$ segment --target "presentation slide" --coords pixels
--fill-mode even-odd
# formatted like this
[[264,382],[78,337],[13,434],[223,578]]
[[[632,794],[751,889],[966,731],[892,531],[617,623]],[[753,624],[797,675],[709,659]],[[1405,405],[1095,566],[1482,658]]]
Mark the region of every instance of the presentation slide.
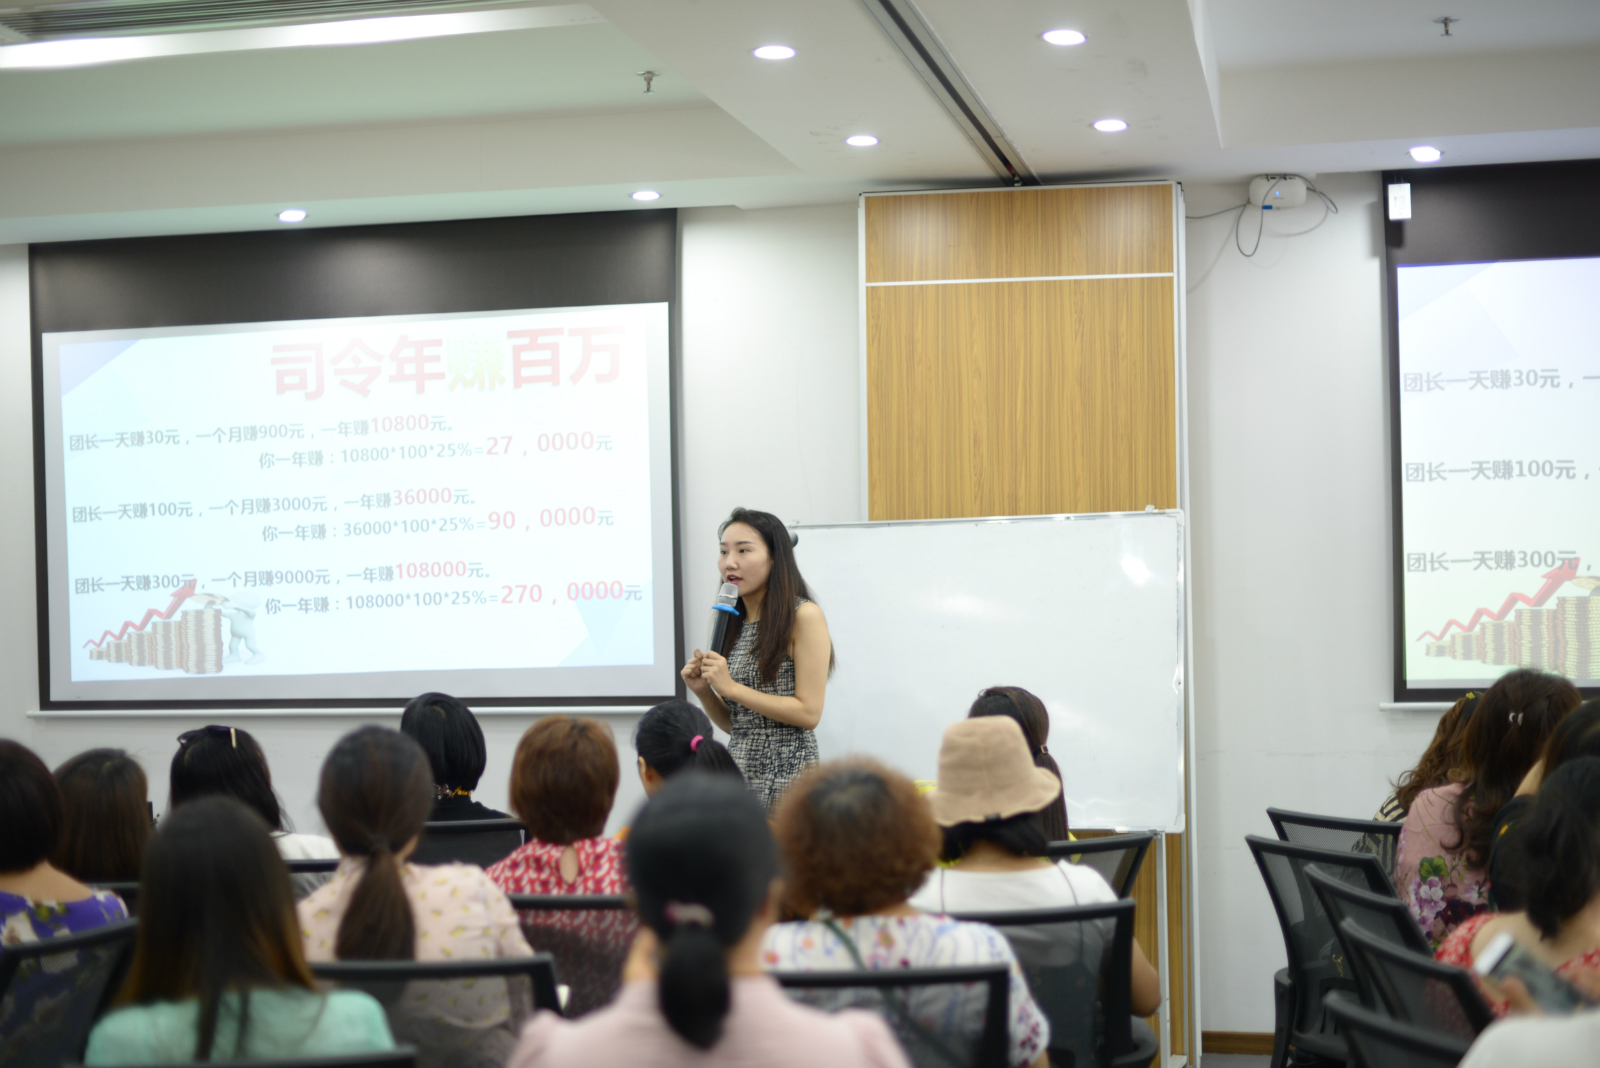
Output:
[[477,698],[642,697],[672,694],[677,670],[674,636],[668,305],[644,304],[466,314],[264,323],[42,336],[52,701],[401,699],[432,688]]
[[1600,685],[1600,525],[1600,259],[1565,259],[1429,266],[1398,266],[1399,392],[1404,679],[1410,688],[1477,688],[1520,666],[1559,672],[1583,687]]

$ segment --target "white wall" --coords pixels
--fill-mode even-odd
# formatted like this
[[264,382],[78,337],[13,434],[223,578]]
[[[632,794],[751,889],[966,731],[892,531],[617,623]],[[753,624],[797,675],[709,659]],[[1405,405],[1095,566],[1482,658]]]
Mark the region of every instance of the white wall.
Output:
[[[682,405],[680,411],[680,489],[689,641],[701,641],[715,587],[715,525],[737,503],[808,521],[849,521],[858,518],[859,458],[857,427],[855,205],[836,206],[744,212],[732,208],[682,212]],[[395,713],[324,716],[250,716],[218,710],[203,718],[119,715],[69,719],[29,717],[39,706],[34,569],[31,384],[26,247],[0,245],[0,457],[0,488],[11,505],[0,513],[0,596],[13,609],[0,618],[0,735],[29,744],[52,766],[86,747],[127,747],[145,766],[157,812],[166,808],[166,772],[179,732],[210,721],[250,728],[263,745],[288,812],[301,830],[322,830],[314,803],[321,760],[335,739],[362,722],[397,723]],[[493,807],[504,807],[512,751],[532,716],[487,714],[482,719],[490,757],[477,797]],[[612,829],[628,821],[642,797],[633,768],[632,734],[636,716],[610,715],[622,765],[622,784],[611,820]]]
[[[1319,182],[1341,209],[1323,223],[1317,205],[1271,217],[1259,253],[1248,261],[1233,247],[1232,214],[1188,224],[1188,353],[1201,928],[1203,1029],[1271,1031],[1271,974],[1286,963],[1281,934],[1243,835],[1274,835],[1263,810],[1272,806],[1369,819],[1388,791],[1387,780],[1410,764],[1432,736],[1436,715],[1379,712],[1378,702],[1392,699],[1390,532],[1381,219],[1376,175],[1324,175]],[[1242,188],[1189,187],[1188,214],[1199,215],[1242,201]],[[1243,220],[1246,250],[1255,226],[1254,216]]]
[[[1271,1030],[1270,976],[1284,962],[1280,934],[1242,836],[1272,833],[1263,811],[1269,805],[1368,816],[1386,794],[1386,780],[1412,761],[1433,731],[1433,716],[1381,713],[1376,706],[1390,696],[1389,529],[1381,249],[1375,175],[1323,177],[1342,212],[1297,237],[1321,216],[1316,206],[1274,218],[1255,260],[1234,251],[1228,216],[1189,224],[1189,399],[1195,614],[1203,1028],[1261,1032]],[[859,520],[860,480],[855,207],[848,205],[756,211],[697,209],[681,213],[683,314],[679,458],[686,634],[691,647],[703,641],[715,582],[715,524],[739,503],[807,523]],[[6,459],[0,482],[12,507],[0,513],[0,595],[15,609],[0,625],[0,733],[34,745],[51,764],[90,745],[126,745],[145,761],[159,809],[174,737],[195,719],[31,720],[23,713],[37,706],[32,520],[31,423],[24,249],[0,246],[0,438]],[[315,829],[314,777],[323,752],[357,717],[330,719],[279,717],[248,721],[266,746],[287,805],[302,828]],[[528,719],[484,717],[492,758],[479,796],[493,805],[503,800],[511,750]],[[1239,188],[1190,187],[1189,212],[1198,215],[1243,199]],[[630,769],[612,823],[625,821],[640,797]],[[614,720],[623,761],[631,765],[631,717]]]

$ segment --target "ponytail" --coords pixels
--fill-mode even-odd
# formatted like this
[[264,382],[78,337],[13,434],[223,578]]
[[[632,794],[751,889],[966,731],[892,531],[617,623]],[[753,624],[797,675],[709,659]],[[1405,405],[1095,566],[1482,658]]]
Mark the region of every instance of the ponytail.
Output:
[[335,956],[341,960],[415,960],[415,925],[401,876],[400,862],[386,840],[378,839],[373,846],[363,873],[351,895],[336,935]]
[[742,778],[742,774],[726,746],[714,739],[712,724],[703,711],[682,700],[673,700],[653,707],[642,717],[636,730],[635,749],[646,765],[666,779],[682,770],[689,769],[715,774],[729,774]]
[[1515,836],[1518,885],[1525,895],[1528,918],[1547,941],[1557,938],[1565,922],[1580,911],[1600,892],[1600,758],[1584,757],[1563,764],[1541,785],[1532,813],[1510,832]]
[[422,833],[433,802],[432,776],[427,756],[414,739],[389,729],[369,725],[347,735],[332,749],[322,769],[318,802],[324,821],[344,855],[365,859],[365,866],[340,922],[335,941],[335,956],[342,960],[406,960],[415,959],[415,925],[403,881],[399,851]]
[[684,1041],[699,1049],[711,1049],[719,1039],[732,1001],[727,951],[750,934],[766,903],[779,870],[777,851],[763,808],[741,781],[691,770],[670,779],[641,810],[626,841],[626,862],[637,899],[641,923],[655,932],[662,945],[658,989],[659,1007],[666,1022]]
[[710,1049],[719,1038],[731,999],[725,949],[709,926],[699,923],[681,922],[674,925],[665,942],[658,983],[660,1007],[670,1027],[687,1042],[701,1049]]

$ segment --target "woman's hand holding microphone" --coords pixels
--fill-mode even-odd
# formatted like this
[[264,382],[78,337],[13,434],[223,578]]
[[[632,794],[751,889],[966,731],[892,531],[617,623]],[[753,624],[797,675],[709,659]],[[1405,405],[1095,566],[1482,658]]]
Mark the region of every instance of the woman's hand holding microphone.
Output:
[[726,658],[720,654],[696,649],[692,657],[680,673],[688,688],[700,697],[712,692],[723,693],[733,684]]

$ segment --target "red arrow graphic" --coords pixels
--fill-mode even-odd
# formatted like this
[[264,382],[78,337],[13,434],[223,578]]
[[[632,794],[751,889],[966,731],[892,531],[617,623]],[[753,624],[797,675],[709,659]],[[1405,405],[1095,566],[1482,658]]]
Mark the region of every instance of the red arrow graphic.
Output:
[[105,639],[121,640],[130,628],[142,631],[153,618],[170,619],[182,602],[195,593],[197,580],[192,580],[177,590],[172,601],[164,612],[153,609],[148,610],[141,622],[125,621],[120,630],[114,633],[109,630],[104,631],[100,639],[86,641],[85,647],[92,645],[99,647]]
[[1425,632],[1415,640],[1420,641],[1428,637],[1438,642],[1446,635],[1452,625],[1458,628],[1464,633],[1471,632],[1482,619],[1487,618],[1496,621],[1503,620],[1516,604],[1521,603],[1534,608],[1542,606],[1567,582],[1576,577],[1579,560],[1575,558],[1566,562],[1560,567],[1547,572],[1542,576],[1547,581],[1532,598],[1520,593],[1511,593],[1496,613],[1486,608],[1477,609],[1466,624],[1454,619],[1449,620],[1438,633]]

